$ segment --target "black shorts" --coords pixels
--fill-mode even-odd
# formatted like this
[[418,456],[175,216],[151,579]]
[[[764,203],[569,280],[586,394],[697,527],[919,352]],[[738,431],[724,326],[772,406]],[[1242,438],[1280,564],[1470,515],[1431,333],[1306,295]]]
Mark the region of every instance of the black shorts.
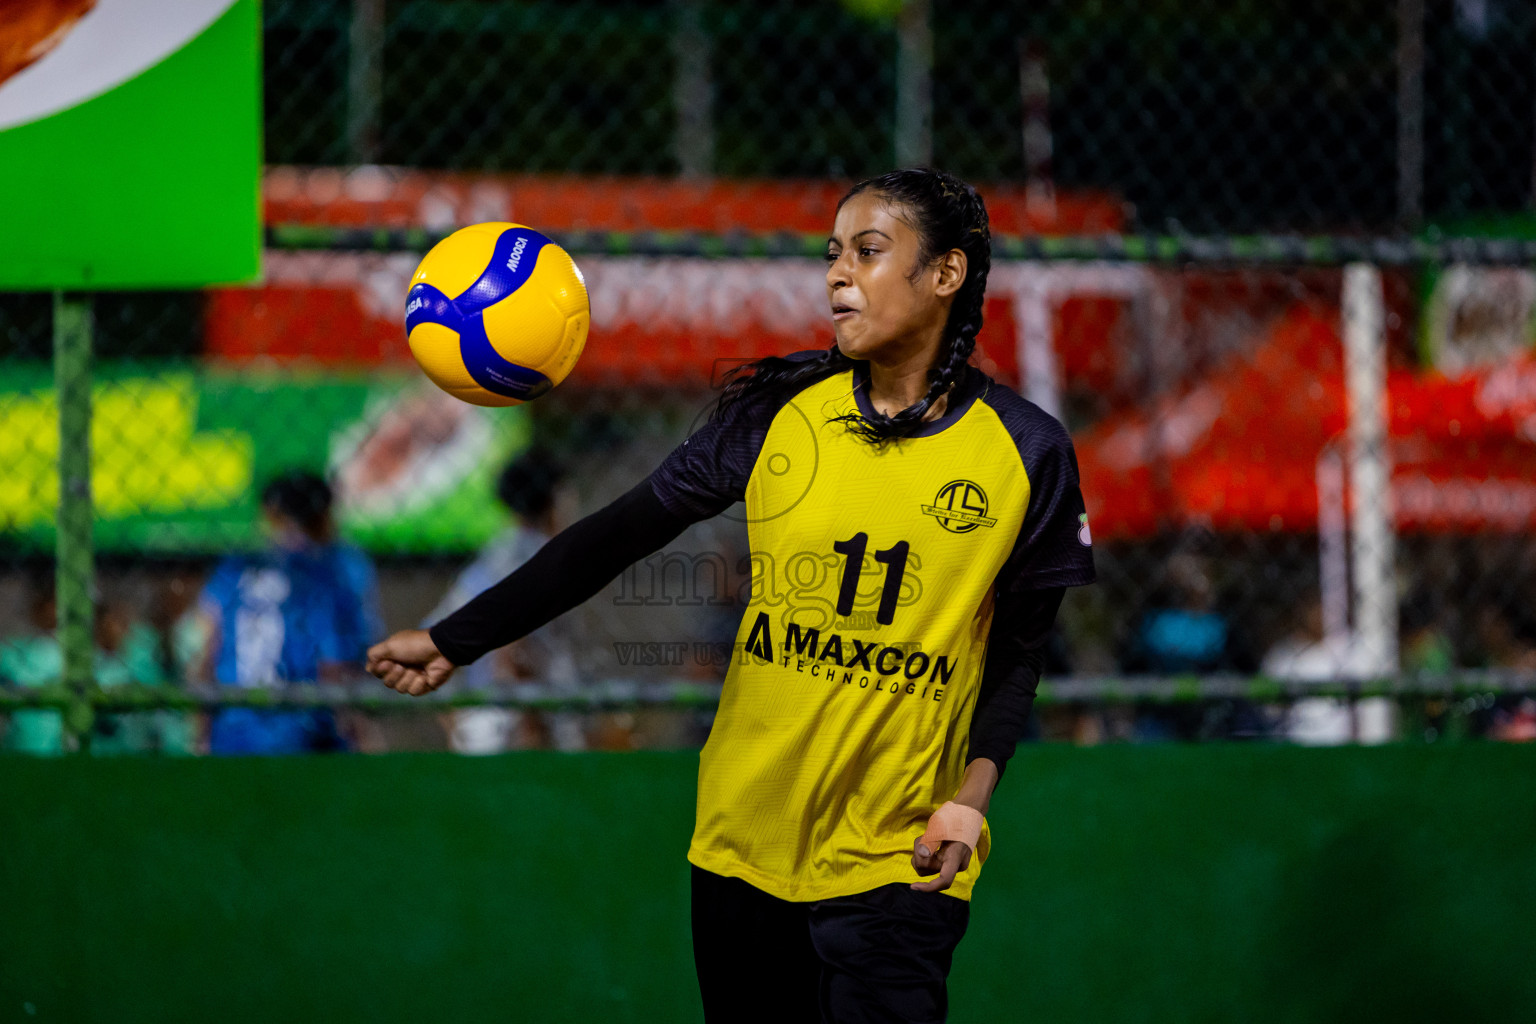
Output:
[[694,866],[692,870],[692,923],[695,961],[707,1024],[770,1021],[791,1024],[858,1024],[878,1022],[939,1024],[947,1015],[946,981],[954,952],[968,925],[969,903],[945,894],[913,891],[906,883],[896,883],[855,895],[810,902],[781,900],[739,879],[720,876]]

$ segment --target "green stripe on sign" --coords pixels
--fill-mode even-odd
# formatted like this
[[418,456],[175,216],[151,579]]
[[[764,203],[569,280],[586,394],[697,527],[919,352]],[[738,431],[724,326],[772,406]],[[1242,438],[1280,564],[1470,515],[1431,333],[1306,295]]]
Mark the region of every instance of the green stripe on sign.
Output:
[[255,279],[259,271],[259,176],[261,160],[260,30],[257,0],[239,0],[204,32],[157,64],[106,93],[54,115],[0,132],[0,214],[0,290],[103,289],[194,286]]

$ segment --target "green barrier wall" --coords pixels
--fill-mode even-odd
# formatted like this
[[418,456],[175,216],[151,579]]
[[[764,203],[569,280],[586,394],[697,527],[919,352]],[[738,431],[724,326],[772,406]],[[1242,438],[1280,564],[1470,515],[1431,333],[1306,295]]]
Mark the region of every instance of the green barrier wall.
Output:
[[[696,760],[694,754],[569,755],[526,753],[482,760],[442,756],[245,760],[0,760],[0,1021],[697,1021],[687,924],[687,846]],[[994,844],[952,978],[953,1021],[1505,1021],[1536,1007],[1536,747],[1473,746],[1312,750],[1257,746],[1028,748],[1018,754],[993,806]]]

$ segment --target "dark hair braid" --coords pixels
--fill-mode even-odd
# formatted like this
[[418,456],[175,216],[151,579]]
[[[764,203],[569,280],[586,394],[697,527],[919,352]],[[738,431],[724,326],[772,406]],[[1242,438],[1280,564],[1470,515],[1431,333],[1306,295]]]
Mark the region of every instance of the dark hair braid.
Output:
[[[952,250],[959,249],[967,256],[967,277],[954,297],[936,358],[928,372],[929,388],[921,400],[889,417],[876,411],[869,417],[854,412],[837,418],[854,434],[876,445],[916,433],[930,409],[963,374],[983,322],[983,307],[991,253],[989,223],[985,203],[974,188],[953,175],[924,167],[896,171],[860,182],[839,201],[838,210],[855,196],[868,192],[902,208],[901,216],[918,234],[920,255],[911,275],[913,280]],[[748,395],[797,390],[856,365],[834,345],[816,357],[797,361],[771,356],[731,370],[712,416],[718,417]]]

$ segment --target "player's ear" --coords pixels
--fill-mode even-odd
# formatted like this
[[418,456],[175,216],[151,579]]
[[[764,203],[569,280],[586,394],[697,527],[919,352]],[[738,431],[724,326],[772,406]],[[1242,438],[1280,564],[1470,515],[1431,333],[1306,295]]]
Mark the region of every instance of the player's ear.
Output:
[[953,249],[942,256],[937,266],[938,275],[935,292],[940,298],[952,296],[961,288],[967,275],[968,263],[966,255],[961,249]]

